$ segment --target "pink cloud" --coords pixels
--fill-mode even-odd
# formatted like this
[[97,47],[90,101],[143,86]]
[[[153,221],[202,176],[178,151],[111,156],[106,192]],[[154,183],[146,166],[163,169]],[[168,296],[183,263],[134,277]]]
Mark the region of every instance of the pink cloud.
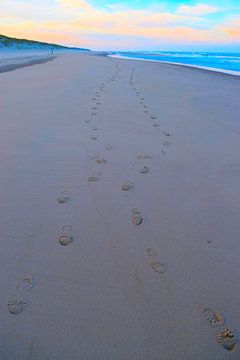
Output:
[[224,21],[220,24],[211,23],[197,15],[201,14],[216,11],[216,8],[203,4],[197,4],[194,6],[180,6],[175,13],[154,9],[150,7],[145,10],[138,10],[125,7],[114,6],[109,9],[101,9],[91,6],[89,2],[85,0],[59,0],[51,5],[45,11],[48,15],[46,20],[39,19],[39,5],[36,6],[36,15],[34,12],[34,6],[28,7],[30,3],[26,2],[25,13],[28,14],[28,9],[31,10],[31,23],[27,18],[11,11],[11,0],[9,0],[9,5],[0,15],[1,20],[0,25],[0,33],[4,33],[12,36],[23,37],[72,45],[78,43],[83,46],[92,48],[109,48],[128,47],[132,44],[140,45],[148,43],[160,44],[169,43],[216,43],[239,42],[240,36],[239,19]]
[[218,12],[220,9],[220,8],[213,6],[212,6],[205,4],[197,3],[197,4],[190,6],[192,5],[181,5],[177,8],[176,12],[180,14],[186,15],[197,16],[205,15]]

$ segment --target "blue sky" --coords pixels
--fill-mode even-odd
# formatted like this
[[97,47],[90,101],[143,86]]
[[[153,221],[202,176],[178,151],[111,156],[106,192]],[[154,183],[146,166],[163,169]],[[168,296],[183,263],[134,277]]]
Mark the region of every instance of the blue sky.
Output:
[[0,33],[17,37],[33,38],[37,40],[52,41],[68,45],[78,45],[98,50],[102,49],[109,50],[185,50],[240,51],[240,0],[219,1],[169,0],[162,1],[152,0],[44,0],[39,1],[33,0],[0,0]]

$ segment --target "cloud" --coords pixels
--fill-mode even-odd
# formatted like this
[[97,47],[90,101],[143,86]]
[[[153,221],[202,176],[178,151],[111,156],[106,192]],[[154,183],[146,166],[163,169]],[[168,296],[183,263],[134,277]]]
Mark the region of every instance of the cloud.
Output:
[[143,49],[152,46],[156,47],[165,44],[184,44],[240,42],[239,18],[219,22],[205,18],[204,14],[218,11],[216,7],[203,4],[192,6],[181,5],[174,13],[164,8],[149,7],[145,9],[134,9],[129,6],[122,7],[117,5],[106,8],[94,7],[86,0],[58,0],[47,3],[42,7],[37,3],[30,3],[26,0],[21,0],[21,9],[19,6],[13,7],[13,0],[10,0],[3,6],[0,0],[0,32],[10,36],[23,37],[72,45],[78,44],[85,47],[102,49],[139,48]]
[[176,12],[180,14],[186,15],[197,16],[206,15],[210,14],[215,13],[221,10],[220,8],[213,6],[212,6],[205,4],[198,3],[196,4],[191,6],[187,5],[181,5],[177,8]]
[[82,10],[86,10],[88,11],[92,9],[92,7],[87,1],[83,0],[59,0],[59,5],[64,8],[71,8],[77,10],[75,9]]
[[238,41],[239,43],[240,35],[240,16],[232,19],[228,20],[223,24],[219,26],[219,30],[224,32],[225,33],[230,37]]

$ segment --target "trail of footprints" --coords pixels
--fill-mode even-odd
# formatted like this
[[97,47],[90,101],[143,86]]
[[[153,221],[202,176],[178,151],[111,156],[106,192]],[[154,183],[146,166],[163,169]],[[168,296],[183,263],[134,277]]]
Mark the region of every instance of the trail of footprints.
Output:
[[[145,102],[145,98],[142,96],[140,91],[138,90],[136,85],[134,81],[134,76],[135,70],[134,68],[131,72],[129,79],[129,84],[132,90],[135,94],[138,101],[142,109],[143,113],[145,113],[151,121],[153,127],[158,128],[160,127],[159,123],[157,121],[157,117],[151,113],[151,112],[148,106]],[[162,156],[168,155],[167,154],[166,147],[167,147],[172,143],[168,140],[162,142],[162,147],[163,147],[161,151]],[[164,137],[169,137],[172,135],[164,130],[162,133]]]
[[[216,339],[219,344],[226,350],[231,352],[235,352],[237,348],[237,339],[233,331],[226,327],[227,328],[223,328],[218,332],[216,334]],[[206,306],[201,306],[200,308],[204,316],[208,323],[211,327],[222,327],[225,323],[225,321],[222,314],[214,309]]]
[[27,296],[27,292],[31,291],[33,287],[33,278],[30,276],[25,276],[20,284],[18,284],[15,290],[13,295],[8,299],[8,303],[7,304],[8,310],[11,315],[17,315],[21,313],[24,309],[28,302],[26,298],[29,296]]
[[[225,321],[221,313],[209,307],[205,306],[201,308],[203,315],[211,327],[223,327],[216,335],[217,342],[226,350],[232,352],[236,351],[237,345],[237,339],[235,335],[228,327],[224,328]],[[7,306],[8,310],[11,315],[17,315],[21,313],[27,305],[27,294],[32,290],[34,283],[31,276],[26,276],[23,279],[21,284],[17,286],[14,294],[9,298]],[[167,271],[166,265],[160,261],[158,253],[155,249],[147,248],[147,255],[149,267],[150,270],[160,277],[165,275]],[[145,99],[138,90],[134,82],[134,75],[135,69],[133,69],[129,79],[129,83],[138,99],[144,113],[148,115],[152,122],[153,127],[157,128],[160,126],[155,116],[151,114],[149,107],[145,103]],[[74,242],[74,239],[72,225],[64,225],[62,228],[58,238],[58,243],[63,247],[68,246]],[[92,100],[94,104],[92,107],[91,117],[97,116],[97,111],[102,104],[100,100],[106,86],[106,85],[103,81]],[[132,224],[136,227],[139,228],[144,225],[144,218],[140,210],[136,208],[133,208],[130,215]],[[57,203],[61,206],[71,201],[71,199],[67,191],[63,191],[57,198]],[[134,191],[134,183],[130,181],[127,181],[122,184],[121,190],[124,192]],[[88,177],[88,182],[91,183],[97,182],[101,176],[101,172],[97,171]],[[120,69],[119,63],[117,63],[114,75],[105,83],[109,84],[115,81],[119,75]],[[98,156],[92,159],[95,160],[97,165],[103,166],[107,161],[104,157]],[[139,170],[139,174],[144,175],[149,173],[150,169],[147,165],[143,165]],[[147,161],[152,158],[147,154],[141,154],[137,156],[137,160],[142,161]],[[170,140],[163,140],[162,145],[166,149],[170,144]],[[114,147],[110,144],[105,144],[105,151],[111,151]],[[170,133],[163,131],[163,136],[167,138],[171,137]],[[98,140],[97,136],[93,133],[90,137],[91,140]],[[97,132],[98,128],[94,126],[91,131]],[[162,149],[162,155],[166,155],[166,150]],[[86,119],[85,122],[90,123],[90,119]]]
[[[226,350],[232,352],[236,351],[237,345],[237,340],[236,335],[227,327],[221,329],[216,335],[216,339],[219,344]],[[129,80],[129,84],[134,92],[143,112],[148,115],[152,122],[152,126],[158,128],[160,127],[156,117],[150,111],[149,107],[145,103],[145,99],[138,90],[134,81],[134,74],[135,70],[133,69],[130,76]],[[212,327],[223,327],[225,321],[221,313],[213,309],[206,306],[207,307],[201,307],[202,312],[208,323]],[[147,248],[147,253],[151,270],[159,274],[160,275],[164,275],[166,272],[166,265],[159,261],[157,251],[151,248]],[[162,143],[163,148],[161,152],[163,156],[167,154],[166,149],[170,146],[171,142],[168,140],[172,134],[166,131],[162,133],[166,140],[165,139]],[[137,209],[133,209],[132,214],[132,222],[137,226],[143,224],[143,219],[140,213]],[[141,174],[145,174],[149,172],[149,168],[145,165],[140,171]],[[149,159],[148,155],[143,155],[138,156],[138,159],[142,160]]]

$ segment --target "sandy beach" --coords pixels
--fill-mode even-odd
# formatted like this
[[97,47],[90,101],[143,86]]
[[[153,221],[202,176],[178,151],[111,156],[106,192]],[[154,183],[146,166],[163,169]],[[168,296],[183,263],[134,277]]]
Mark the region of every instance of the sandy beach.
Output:
[[57,56],[54,60],[0,73],[0,139],[1,209],[0,213],[1,235],[0,270],[1,295],[0,300],[0,360],[223,360],[240,358],[240,308],[239,273],[240,149],[240,79],[234,76],[174,65],[121,59],[77,53]]

